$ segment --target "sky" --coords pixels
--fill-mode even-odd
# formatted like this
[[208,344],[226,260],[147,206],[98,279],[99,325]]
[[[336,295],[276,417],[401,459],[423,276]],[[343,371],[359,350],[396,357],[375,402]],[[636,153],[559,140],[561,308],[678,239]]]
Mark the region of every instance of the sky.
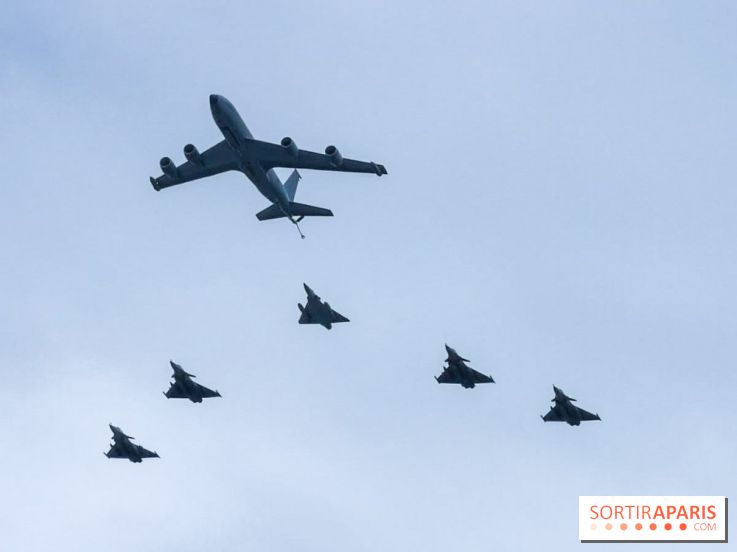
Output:
[[[570,551],[578,546],[578,495],[737,495],[734,393],[737,386],[737,217],[737,103],[737,8],[732,2],[369,2],[11,2],[0,21],[0,147],[5,171],[0,193],[0,366],[4,394],[0,414],[0,523],[5,551],[282,551],[529,550]],[[303,171],[296,201],[331,208],[336,217],[304,220],[305,241],[285,220],[259,222],[254,215],[269,204],[241,173],[228,173],[155,193],[149,183],[163,155],[182,163],[182,147],[191,141],[202,151],[222,138],[208,111],[211,92],[228,97],[257,138],[275,142],[286,135],[313,152],[335,143],[344,156],[386,164],[388,177]],[[471,390],[437,384],[447,343],[497,382]],[[352,322],[328,330],[297,324],[304,281]],[[172,359],[224,396],[199,404],[165,399]],[[578,427],[542,423],[556,384],[603,420]],[[106,459],[110,422],[162,457],[139,464]]]

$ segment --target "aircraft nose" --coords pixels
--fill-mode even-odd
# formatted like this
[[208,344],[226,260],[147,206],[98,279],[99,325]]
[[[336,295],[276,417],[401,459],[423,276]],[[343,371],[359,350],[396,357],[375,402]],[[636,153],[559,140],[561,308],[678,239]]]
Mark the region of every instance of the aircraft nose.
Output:
[[223,110],[223,99],[220,95],[214,94],[210,94],[209,99],[210,107],[212,116],[217,122],[220,117]]

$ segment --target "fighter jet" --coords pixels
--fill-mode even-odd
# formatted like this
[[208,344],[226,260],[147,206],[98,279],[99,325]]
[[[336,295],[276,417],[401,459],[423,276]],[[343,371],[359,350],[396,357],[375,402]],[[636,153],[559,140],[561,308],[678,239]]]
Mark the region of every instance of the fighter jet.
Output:
[[120,428],[110,424],[110,428],[113,433],[113,444],[108,452],[103,454],[108,458],[126,458],[135,463],[141,463],[143,458],[159,458],[159,455],[131,442],[134,438],[124,434]]
[[592,414],[572,404],[576,399],[570,398],[560,389],[553,385],[555,396],[552,400],[554,404],[546,415],[541,417],[545,422],[558,421],[564,421],[572,426],[578,426],[583,421],[601,420],[598,414]]
[[448,356],[446,360],[448,365],[440,376],[435,378],[438,383],[446,383],[461,384],[465,389],[474,388],[476,384],[485,383],[494,383],[493,377],[483,374],[469,367],[465,363],[470,361],[462,357],[452,348],[446,344],[445,346]]
[[[188,144],[183,148],[187,162],[177,167],[169,157],[163,157],[160,161],[160,167],[164,174],[156,178],[151,177],[150,182],[156,191],[186,182],[233,170],[243,172],[272,205],[256,214],[260,221],[285,217],[295,224],[302,238],[299,222],[306,216],[334,216],[329,209],[294,202],[298,182],[301,177],[297,169],[310,169],[375,174],[379,176],[387,174],[386,168],[380,164],[344,158],[334,145],[329,145],[322,154],[300,149],[291,137],[285,137],[277,144],[255,140],[234,106],[223,96],[212,94],[209,101],[212,115],[225,139],[200,154],[194,145]],[[295,169],[283,185],[274,170],[275,166]]]
[[170,364],[174,371],[173,375],[174,381],[171,385],[168,391],[163,394],[168,398],[185,398],[195,403],[201,403],[204,398],[221,397],[220,392],[212,390],[191,380],[195,376],[184,371],[181,366],[170,360]]
[[303,283],[304,288],[307,294],[307,302],[305,306],[298,302],[298,307],[301,313],[299,320],[299,324],[320,324],[329,330],[331,329],[333,323],[350,322],[347,318],[333,310],[327,302],[322,302],[321,300],[308,285]]

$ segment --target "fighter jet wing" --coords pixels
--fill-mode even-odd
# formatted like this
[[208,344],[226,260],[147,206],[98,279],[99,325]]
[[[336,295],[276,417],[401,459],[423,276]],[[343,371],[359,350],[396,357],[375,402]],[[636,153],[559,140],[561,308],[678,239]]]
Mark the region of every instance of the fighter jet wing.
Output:
[[344,158],[337,161],[327,155],[300,149],[293,154],[286,148],[280,145],[262,141],[249,139],[246,143],[246,148],[251,151],[260,162],[265,170],[276,167],[338,171],[347,172],[370,173],[380,176],[388,173],[383,165],[371,162],[367,162]]
[[600,418],[598,414],[593,414],[581,408],[577,408],[577,410],[582,421],[587,421],[600,420]]
[[308,324],[312,323],[312,320],[310,315],[307,309],[300,305],[301,315],[298,322],[300,324]]
[[139,445],[135,445],[137,449],[138,453],[141,458],[159,458],[159,455],[155,452],[150,451]]
[[172,383],[169,389],[164,395],[168,398],[188,398],[188,395],[184,394],[180,387]]
[[199,158],[201,162],[195,163],[188,161],[175,168],[175,175],[165,174],[156,178],[150,178],[152,186],[158,191],[164,188],[213,175],[238,168],[238,159],[235,153],[225,140],[224,140],[200,154]]
[[127,455],[123,453],[122,448],[119,447],[115,445],[111,445],[110,449],[106,455],[109,458],[128,458],[128,456]]
[[469,367],[469,369],[472,375],[474,383],[494,383],[494,381],[491,377],[481,373]]
[[221,397],[220,393],[216,391],[214,391],[200,384],[195,384],[199,390],[202,397],[204,398]]
[[456,384],[461,382],[457,375],[455,371],[448,368],[446,368],[440,376],[436,377],[437,383],[443,383]]
[[549,411],[546,415],[542,417],[545,422],[565,421],[556,408],[551,407]]
[[332,322],[335,323],[345,322],[349,322],[351,321],[339,313],[331,309],[332,317]]

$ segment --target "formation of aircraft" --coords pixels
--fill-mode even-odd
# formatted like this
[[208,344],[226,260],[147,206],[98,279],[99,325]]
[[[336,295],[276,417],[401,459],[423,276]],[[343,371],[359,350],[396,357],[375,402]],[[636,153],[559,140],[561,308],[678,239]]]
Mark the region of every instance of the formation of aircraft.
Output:
[[[441,375],[435,378],[438,383],[459,384],[467,389],[474,388],[477,384],[495,383],[492,377],[475,370],[466,364],[469,360],[459,355],[456,350],[446,344],[447,364]],[[188,373],[178,364],[170,360],[174,379],[165,395],[168,399],[175,398],[185,398],[194,403],[201,403],[204,398],[222,397],[219,393],[193,381],[194,375]],[[565,422],[572,426],[578,426],[583,421],[602,420],[598,414],[593,414],[574,405],[575,399],[567,396],[560,388],[553,386],[555,397],[551,400],[554,404],[546,415],[540,417],[546,422]],[[308,296],[307,306],[299,305],[302,315],[299,324],[318,323],[329,329],[334,322],[345,322],[349,320],[332,310],[327,302],[322,302],[309,286],[303,284]],[[109,424],[113,434],[113,443],[105,456],[110,459],[124,458],[136,463],[141,463],[144,458],[159,458],[158,454],[132,442],[133,437],[126,435],[120,428]]]
[[304,288],[307,294],[306,306],[298,302],[298,307],[301,313],[298,324],[319,324],[329,330],[331,329],[333,323],[338,323],[349,322],[349,319],[332,309],[328,303],[321,300],[307,284],[303,283]]
[[468,389],[474,388],[476,384],[490,383],[494,383],[493,378],[477,371],[466,365],[470,360],[463,358],[452,348],[446,344],[445,348],[448,355],[446,361],[449,364],[444,369],[441,375],[435,378],[438,383],[442,383],[459,384]]
[[[334,145],[327,146],[324,154],[300,149],[292,138],[284,137],[279,144],[256,140],[231,102],[221,95],[212,94],[209,99],[212,117],[225,138],[202,153],[191,143],[184,147],[186,162],[178,166],[168,157],[164,157],[159,161],[163,175],[149,180],[156,191],[183,183],[229,171],[241,171],[272,204],[255,215],[261,221],[280,218],[286,218],[295,224],[302,238],[304,238],[298,223],[305,217],[316,216],[334,216],[330,209],[294,202],[300,175],[297,169],[306,169],[375,174],[379,176],[388,174],[386,168],[380,164],[344,158]],[[294,170],[283,185],[273,168],[294,168]]]
[[212,390],[192,380],[195,376],[184,371],[180,365],[179,365],[170,360],[170,364],[174,372],[172,376],[175,380],[171,384],[169,390],[163,394],[169,399],[176,398],[181,398],[188,399],[194,403],[200,403],[206,398],[221,397],[220,392]]
[[158,453],[147,450],[143,447],[132,442],[133,437],[127,435],[118,427],[108,424],[113,434],[113,442],[108,452],[104,453],[107,458],[126,459],[134,463],[141,463],[144,458],[159,458]]
[[[212,117],[225,138],[201,153],[192,143],[184,147],[186,162],[178,166],[168,157],[163,157],[159,164],[163,174],[149,179],[155,191],[228,171],[241,171],[272,204],[256,214],[259,221],[286,218],[296,226],[301,238],[305,237],[298,224],[306,216],[334,216],[330,209],[294,202],[300,176],[298,169],[307,169],[375,174],[379,176],[388,174],[386,168],[380,164],[344,158],[334,145],[327,146],[324,154],[299,149],[292,138],[286,137],[277,144],[256,140],[231,102],[221,95],[211,94],[209,100]],[[435,381],[445,384],[458,384],[467,389],[473,389],[477,384],[494,383],[493,378],[467,366],[468,361],[446,344],[447,364]],[[221,397],[220,393],[193,381],[194,375],[188,373],[179,365],[170,360],[174,380],[164,395],[169,399],[178,398],[201,404],[205,398]],[[330,330],[333,324],[349,322],[348,318],[334,310],[316,294],[307,284],[303,284],[307,296],[306,305],[297,304],[301,314],[298,324],[319,324]],[[581,421],[600,420],[598,414],[592,414],[572,404],[575,401],[554,385],[554,404],[545,416],[541,416],[544,421],[564,421],[572,426],[580,425]],[[113,435],[113,444],[105,455],[109,458],[126,458],[135,463],[141,463],[144,458],[159,458],[158,454],[133,443],[119,428],[110,424]],[[283,184],[277,175],[274,168],[290,168],[295,169]]]
[[593,414],[572,404],[577,400],[567,396],[561,389],[553,386],[555,396],[551,401],[555,403],[550,409],[548,413],[540,417],[546,422],[565,422],[572,426],[578,426],[583,421],[600,421],[601,419],[598,414]]

